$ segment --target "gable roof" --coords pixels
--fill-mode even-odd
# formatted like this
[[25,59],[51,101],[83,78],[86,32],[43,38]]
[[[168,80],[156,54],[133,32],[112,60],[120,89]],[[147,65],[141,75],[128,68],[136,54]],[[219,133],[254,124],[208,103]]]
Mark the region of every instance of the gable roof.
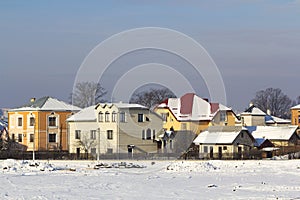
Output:
[[297,130],[298,126],[257,126],[253,126],[251,127],[247,127],[247,128],[254,138],[265,138],[271,140],[289,140]]
[[298,105],[297,105],[291,108],[292,109],[300,109],[300,104]]
[[107,107],[106,106],[110,107],[115,106],[120,109],[132,109],[136,108],[143,109],[148,109],[148,108],[142,105],[138,104],[129,103],[125,103],[119,102],[121,103],[100,103],[95,106],[95,110],[96,109],[100,106],[103,108]]
[[88,121],[96,121],[97,116],[96,115],[96,111],[95,106],[91,106],[86,108],[85,108],[80,111],[77,113],[69,117],[66,121],[71,122]]
[[266,114],[266,113],[262,111],[262,110],[258,108],[254,105],[251,106],[243,112],[242,111],[241,115],[250,115],[248,114],[253,115],[258,115],[265,116]]
[[200,133],[194,141],[194,143],[199,144],[232,144],[236,138],[237,138],[241,131],[245,130],[248,131],[245,128],[236,126],[223,126],[225,127],[219,126],[212,126],[214,127],[210,127],[203,132]]
[[9,111],[78,111],[82,109],[78,107],[71,105],[52,97],[46,96],[24,105],[18,108],[12,109]]
[[281,124],[290,124],[291,122],[292,121],[288,119],[284,119],[277,117],[269,115],[267,115],[266,114],[265,119],[266,124],[276,124],[274,123]]

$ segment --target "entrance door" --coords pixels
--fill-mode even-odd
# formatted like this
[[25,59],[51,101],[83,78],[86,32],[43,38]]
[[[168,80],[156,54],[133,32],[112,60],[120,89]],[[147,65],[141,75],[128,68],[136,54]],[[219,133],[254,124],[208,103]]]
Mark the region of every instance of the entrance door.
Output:
[[214,156],[213,155],[213,147],[210,147],[210,157],[212,160]]
[[218,159],[222,159],[222,147],[219,147],[218,150]]
[[78,160],[80,157],[80,148],[76,148],[76,154]]
[[242,147],[238,147],[238,159],[241,159],[242,157]]

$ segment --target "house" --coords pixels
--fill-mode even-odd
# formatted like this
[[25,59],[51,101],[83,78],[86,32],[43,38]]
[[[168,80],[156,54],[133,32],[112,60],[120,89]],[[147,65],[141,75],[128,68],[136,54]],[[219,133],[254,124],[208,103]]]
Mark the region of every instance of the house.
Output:
[[282,127],[262,126],[254,126],[250,127],[247,127],[247,128],[254,138],[262,138],[270,140],[274,145],[275,147],[294,146],[298,145],[300,139],[297,133],[298,126],[286,126]]
[[268,111],[268,113],[263,112],[263,111],[254,105],[250,103],[250,107],[240,114],[241,124],[243,126],[286,126],[290,125],[291,121],[286,119],[282,119],[278,117],[274,116],[271,115],[270,111]]
[[193,142],[199,146],[199,159],[213,159],[215,158],[220,159],[240,159],[248,157],[248,153],[254,145],[254,139],[250,133],[244,127],[238,126],[212,126],[207,129],[203,132],[199,134]]
[[8,111],[8,129],[10,138],[18,143],[27,147],[27,151],[50,151],[57,150],[68,151],[68,144],[67,131],[66,120],[71,114],[80,110],[80,108],[66,103],[57,99],[47,96],[36,100],[33,98],[29,103],[18,108],[15,108]]
[[79,155],[86,151],[95,156],[96,154],[100,155],[119,155],[132,156],[135,154],[141,154],[156,153],[158,148],[157,139],[157,135],[161,134],[162,130],[162,119],[158,115],[147,108],[139,104],[117,103],[104,103],[84,109],[67,119],[69,128],[70,148],[70,153]]
[[191,131],[197,134],[204,130],[209,126],[216,125],[231,126],[235,125],[235,119],[236,117],[233,111],[225,106],[218,103],[209,103],[208,100],[200,98],[196,94],[192,93],[188,93],[179,98],[171,98],[167,99],[163,102],[155,107],[154,111],[162,117],[164,122],[163,126],[165,130],[184,131]]
[[300,104],[298,105],[297,105],[291,108],[291,124],[294,125],[300,126]]

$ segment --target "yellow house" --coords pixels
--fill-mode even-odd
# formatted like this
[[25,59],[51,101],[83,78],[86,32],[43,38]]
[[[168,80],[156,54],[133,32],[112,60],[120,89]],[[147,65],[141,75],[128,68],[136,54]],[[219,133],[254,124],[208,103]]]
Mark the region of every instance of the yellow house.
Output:
[[217,103],[210,103],[206,100],[199,97],[193,93],[188,93],[180,98],[170,98],[166,100],[157,106],[154,110],[157,113],[162,117],[164,122],[163,126],[165,130],[183,131],[187,130],[198,134],[210,126],[235,126],[236,116],[232,110],[221,104]]
[[291,124],[294,125],[300,126],[300,104],[291,108]]
[[8,127],[9,135],[11,139],[17,142],[24,147],[28,152],[33,150],[37,151],[60,150],[64,151],[68,150],[68,144],[67,133],[66,120],[72,113],[81,110],[78,107],[71,105],[65,103],[54,98],[48,97],[44,97],[37,100],[32,99],[30,103],[18,108],[12,109],[8,111]]

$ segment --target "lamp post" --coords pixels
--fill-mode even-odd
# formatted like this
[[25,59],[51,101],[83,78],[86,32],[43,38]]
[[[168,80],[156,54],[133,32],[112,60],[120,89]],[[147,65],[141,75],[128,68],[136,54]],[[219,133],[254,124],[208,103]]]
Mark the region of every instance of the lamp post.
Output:
[[98,150],[97,157],[97,161],[99,164],[100,156],[100,128],[97,129],[98,133]]

